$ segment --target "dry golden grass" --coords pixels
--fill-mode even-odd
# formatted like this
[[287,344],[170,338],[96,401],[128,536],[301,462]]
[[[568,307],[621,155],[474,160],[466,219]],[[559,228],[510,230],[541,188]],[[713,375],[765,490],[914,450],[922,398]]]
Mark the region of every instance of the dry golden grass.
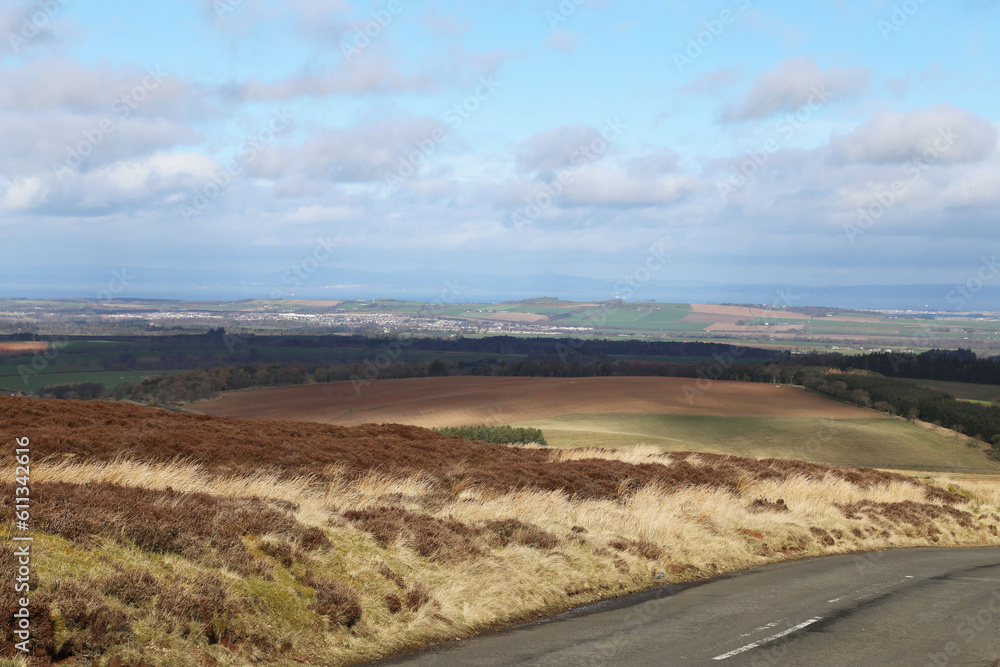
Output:
[[[279,478],[267,475],[216,476],[188,461],[151,462],[121,459],[107,462],[44,461],[32,467],[32,483],[106,484],[235,498],[250,497],[292,502],[296,521],[323,529],[331,544],[307,554],[279,534],[243,540],[275,570],[270,580],[230,571],[222,572],[232,598],[248,610],[225,621],[246,635],[257,629],[287,648],[257,655],[268,664],[351,664],[429,643],[469,635],[481,629],[668,582],[698,578],[787,558],[918,545],[976,546],[1000,544],[1000,481],[939,479],[937,484],[962,494],[930,500],[925,486],[900,479],[855,484],[831,472],[822,478],[794,474],[784,479],[758,477],[750,460],[735,489],[705,486],[662,487],[651,484],[627,491],[618,498],[578,499],[559,491],[520,490],[501,492],[482,486],[448,486],[448,482],[421,474],[398,478],[379,472],[359,477],[328,470],[316,477]],[[110,561],[148,569],[159,579],[204,576],[205,566],[176,555],[158,556],[124,545],[103,544],[104,562],[56,537],[39,536],[42,587],[77,574],[83,561],[94,578]],[[211,644],[201,635],[163,634],[144,621],[133,624],[134,640],[118,652],[124,658],[156,665],[200,665],[198,655],[209,655],[221,665],[244,664],[249,654],[230,651],[225,642]],[[662,454],[656,447],[626,450],[550,450],[552,461],[601,458],[639,464],[712,466],[712,459],[686,454]],[[348,626],[325,619],[309,607],[324,582],[334,582],[360,603],[361,616]],[[554,541],[541,548],[528,540],[497,542],[490,522],[515,520],[528,532]],[[428,528],[419,534],[350,517],[376,515],[383,507]],[[393,613],[392,597],[401,603]]]

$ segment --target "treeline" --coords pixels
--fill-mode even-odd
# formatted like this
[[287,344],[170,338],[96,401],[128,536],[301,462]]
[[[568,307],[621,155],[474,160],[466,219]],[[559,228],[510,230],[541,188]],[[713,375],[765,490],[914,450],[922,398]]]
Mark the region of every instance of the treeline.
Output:
[[493,426],[480,425],[476,426],[466,426],[435,428],[431,430],[447,436],[456,436],[470,440],[474,440],[497,444],[528,444],[533,443],[543,445],[547,445],[541,430],[534,428],[526,428],[503,425]]
[[[509,336],[493,336],[480,338],[450,337],[444,338],[403,336],[394,338],[353,335],[321,336],[234,336],[214,330],[204,336],[225,341],[237,351],[245,348],[292,347],[367,350],[375,354],[385,350],[395,350],[404,355],[409,352],[472,353],[484,355],[521,355],[536,359],[556,357],[569,360],[594,359],[609,356],[707,357],[737,351],[737,356],[753,360],[781,360],[789,358],[788,350],[753,348],[719,343],[688,341],[660,341],[553,338],[545,337],[528,338]],[[260,354],[267,354],[263,348]]]
[[164,404],[184,402],[213,398],[223,391],[252,388],[303,384],[308,378],[308,368],[300,365],[260,364],[187,371],[171,375],[164,375],[146,379],[134,385],[126,391],[125,397],[133,400]]
[[945,427],[992,444],[995,451],[1000,454],[1000,407],[956,400],[953,396],[945,392],[913,385],[909,383],[869,372],[823,372],[812,369],[803,369],[802,382],[806,388],[839,400],[901,416],[911,420],[918,419]]
[[538,362],[553,361],[590,365],[608,358],[628,356],[671,359],[676,361],[693,360],[734,352],[741,358],[740,362],[781,360],[789,356],[786,350],[759,349],[716,343],[627,340],[623,341],[539,338],[519,338],[514,336],[423,338],[413,336],[317,335],[258,335],[227,332],[220,327],[201,334],[142,336],[89,336],[53,337],[21,332],[17,340],[37,339],[60,343],[59,354],[48,360],[48,371],[63,370],[69,372],[96,365],[107,371],[153,371],[203,369],[251,364],[349,365],[388,355],[390,361],[422,362],[428,358],[461,355],[479,360],[491,357],[517,357]]
[[851,368],[872,371],[890,377],[988,384],[1000,384],[1000,360],[995,358],[979,359],[975,353],[966,349],[956,350],[932,350],[919,354],[913,354],[882,352],[843,358],[832,364],[843,370]]
[[62,399],[76,399],[87,400],[107,397],[108,393],[102,383],[96,382],[80,382],[67,384],[45,386],[38,392],[40,396]]

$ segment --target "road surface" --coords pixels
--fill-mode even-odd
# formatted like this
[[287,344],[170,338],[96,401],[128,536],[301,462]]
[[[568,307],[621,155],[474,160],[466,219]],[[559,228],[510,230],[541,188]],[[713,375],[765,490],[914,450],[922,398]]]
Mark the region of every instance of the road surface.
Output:
[[660,667],[692,665],[743,667],[903,666],[907,667],[1000,666],[1000,548],[972,549],[910,549],[818,558],[770,565],[695,586],[671,586],[569,612],[555,618],[434,647],[417,654],[397,657],[377,664],[453,667],[532,665],[558,667],[654,665]]

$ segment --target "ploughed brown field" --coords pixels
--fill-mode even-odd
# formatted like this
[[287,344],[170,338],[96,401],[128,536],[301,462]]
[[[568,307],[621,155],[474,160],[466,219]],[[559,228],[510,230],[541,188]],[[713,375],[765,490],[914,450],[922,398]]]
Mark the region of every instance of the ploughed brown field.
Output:
[[700,381],[686,378],[609,377],[582,378],[444,377],[376,381],[365,385],[350,382],[307,385],[232,392],[216,400],[195,404],[190,409],[205,414],[256,419],[279,419],[349,425],[364,423],[404,423],[427,427],[469,424],[508,424],[575,414],[604,413],[648,413],[714,416],[756,416],[834,418],[872,418],[873,412],[834,402],[792,387],[750,383]]
[[45,351],[47,348],[47,343],[44,341],[19,341],[17,342],[0,342],[0,355],[9,354],[20,354],[28,352],[34,352]]

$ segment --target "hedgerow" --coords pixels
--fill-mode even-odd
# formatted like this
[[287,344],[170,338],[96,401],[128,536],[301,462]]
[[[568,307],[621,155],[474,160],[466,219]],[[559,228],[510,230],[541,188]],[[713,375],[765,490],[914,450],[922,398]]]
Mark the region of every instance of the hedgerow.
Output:
[[514,427],[507,425],[491,426],[480,425],[476,426],[467,426],[436,428],[432,430],[443,435],[460,437],[470,440],[474,440],[496,444],[526,444],[531,443],[543,445],[547,445],[541,430],[536,428]]

